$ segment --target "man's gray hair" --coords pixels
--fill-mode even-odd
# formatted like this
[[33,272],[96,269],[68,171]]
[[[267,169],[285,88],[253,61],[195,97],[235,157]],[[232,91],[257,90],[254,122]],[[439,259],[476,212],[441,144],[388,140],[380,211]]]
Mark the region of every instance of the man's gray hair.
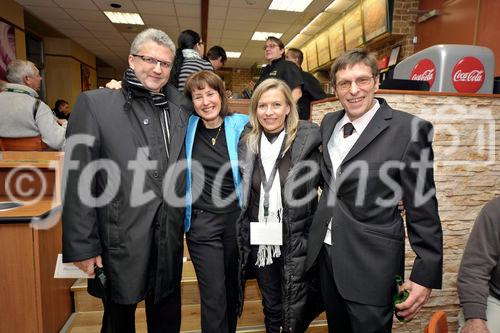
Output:
[[169,36],[164,32],[160,30],[152,28],[150,28],[143,31],[136,36],[131,45],[130,54],[138,54],[139,51],[144,43],[149,41],[153,41],[160,45],[162,45],[168,48],[175,54],[176,50],[175,45]]
[[34,69],[35,65],[31,62],[26,60],[16,59],[9,63],[7,67],[7,72],[6,77],[8,82],[18,84],[24,84],[24,76],[34,77],[35,75]]

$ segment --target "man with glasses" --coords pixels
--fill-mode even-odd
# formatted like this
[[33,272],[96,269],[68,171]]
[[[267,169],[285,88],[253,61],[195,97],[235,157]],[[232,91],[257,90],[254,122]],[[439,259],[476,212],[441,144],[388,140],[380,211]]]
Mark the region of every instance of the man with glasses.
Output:
[[308,269],[317,261],[330,332],[353,332],[360,333],[391,332],[393,317],[393,297],[396,293],[395,276],[404,276],[404,224],[398,208],[398,201],[403,199],[406,210],[406,224],[410,244],[416,256],[411,272],[402,286],[410,294],[404,303],[396,305],[395,313],[405,320],[411,320],[428,299],[432,289],[442,287],[442,232],[437,206],[433,176],[432,125],[428,122],[406,113],[392,109],[385,100],[373,97],[379,86],[379,75],[376,58],[363,50],[356,49],[348,52],[338,58],[331,67],[331,78],[336,94],[344,110],[327,114],[321,124],[323,143],[323,157],[321,161],[321,170],[324,180],[324,187],[309,234],[307,265]]
[[[88,280],[88,292],[103,299],[104,311],[101,333],[135,333],[135,312],[137,303],[144,299],[149,333],[179,332],[181,311],[180,304],[180,284],[182,268],[184,207],[173,203],[172,198],[182,198],[185,191],[185,173],[177,161],[185,158],[184,142],[187,120],[192,111],[192,104],[174,87],[167,84],[175,52],[175,45],[163,31],[148,29],[135,36],[128,59],[129,67],[125,72],[122,82],[122,88],[117,90],[101,89],[82,93],[77,100],[68,126],[64,176],[66,188],[63,194],[63,260],[74,264],[90,276],[96,271],[98,278]],[[167,170],[176,176],[166,176]]]
[[302,95],[302,90],[303,80],[300,72],[296,65],[290,62],[285,60],[284,54],[284,44],[280,39],[273,36],[269,36],[264,45],[265,57],[268,62],[268,65],[262,69],[261,75],[254,88],[255,88],[263,81],[268,78],[276,78],[285,81],[292,91],[292,96],[296,104]]

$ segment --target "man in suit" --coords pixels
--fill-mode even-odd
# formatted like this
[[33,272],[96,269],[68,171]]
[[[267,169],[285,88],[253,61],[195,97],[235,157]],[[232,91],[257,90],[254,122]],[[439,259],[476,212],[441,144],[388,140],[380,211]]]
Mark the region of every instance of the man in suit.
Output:
[[302,120],[310,120],[310,106],[311,102],[329,97],[326,95],[321,87],[320,82],[310,73],[306,72],[302,70],[303,54],[301,50],[296,48],[289,48],[285,55],[285,60],[295,63],[298,67],[303,79],[302,94],[300,98],[297,102],[298,109],[299,113],[299,118]]
[[408,299],[397,307],[397,314],[407,320],[411,320],[428,299],[432,289],[441,287],[442,273],[442,232],[438,211],[432,167],[433,155],[431,140],[432,125],[428,122],[403,112],[392,109],[385,100],[373,97],[379,86],[377,62],[375,58],[363,50],[356,49],[348,52],[338,58],[332,66],[331,75],[333,85],[344,110],[327,114],[322,122],[323,157],[321,161],[321,170],[325,184],[309,234],[307,265],[308,269],[317,260],[330,332],[382,333],[391,331],[393,316],[392,296],[396,293],[395,276],[404,274],[404,224],[398,208],[398,201],[403,199],[406,210],[406,224],[411,246],[416,255],[411,274],[402,287],[410,292]]
[[183,257],[183,231],[184,211],[182,198],[185,192],[185,172],[178,161],[185,158],[184,140],[188,118],[193,110],[192,104],[172,86],[167,84],[176,48],[171,40],[162,30],[148,29],[135,36],[128,59],[129,67],[125,72],[120,90],[100,89],[80,94],[68,125],[63,184],[67,185],[63,193],[63,262],[71,262],[91,276],[95,267],[102,268],[106,277],[105,285],[102,278],[88,280],[88,291],[94,296],[103,298],[104,309],[101,333],[135,333],[135,312],[137,303],[144,299],[149,333],[179,332],[181,312],[180,299],[180,285]]

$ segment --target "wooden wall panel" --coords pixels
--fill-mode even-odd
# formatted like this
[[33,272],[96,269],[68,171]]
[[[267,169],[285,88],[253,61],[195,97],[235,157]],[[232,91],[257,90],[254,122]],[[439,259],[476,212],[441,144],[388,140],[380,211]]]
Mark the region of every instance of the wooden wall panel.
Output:
[[28,224],[0,224],[0,305],[0,333],[6,333],[17,332],[30,333],[39,332],[38,327],[38,323],[39,319],[37,314],[36,297],[34,258],[32,247],[33,241],[32,230]]
[[444,2],[440,8],[437,3],[431,8],[425,8],[425,10],[437,9],[441,12],[437,17],[433,17],[421,23],[416,23],[416,34],[418,38],[418,42],[415,46],[415,52],[417,52],[431,46],[438,44],[473,44],[476,16],[476,10],[479,0],[453,0]]
[[495,56],[495,76],[500,76],[500,39],[497,32],[500,30],[500,21],[497,19],[500,14],[500,0],[481,0],[480,4],[478,25],[476,39],[476,45],[489,47],[493,52]]
[[58,332],[72,313],[73,304],[72,303],[70,289],[75,280],[71,279],[53,279],[57,254],[62,252],[62,224],[59,219],[59,223],[54,227],[48,230],[40,230],[34,231],[34,236],[35,240],[34,247],[35,257],[38,261],[39,272],[38,276],[40,286],[43,332]]

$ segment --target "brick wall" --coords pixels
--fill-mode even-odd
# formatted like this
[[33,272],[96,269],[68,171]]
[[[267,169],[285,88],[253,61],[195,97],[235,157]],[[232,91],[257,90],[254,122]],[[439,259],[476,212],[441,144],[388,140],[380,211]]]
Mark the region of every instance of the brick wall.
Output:
[[375,52],[379,58],[385,55],[390,56],[392,48],[400,44],[401,46],[398,61],[399,61],[413,54],[414,52],[414,45],[412,40],[415,35],[415,28],[419,3],[419,0],[395,0],[394,5],[392,27],[392,32],[393,36],[387,42],[377,43],[375,45],[367,47],[370,51]]
[[236,93],[240,95],[242,93],[243,89],[248,88],[249,84],[249,83],[252,79],[251,69],[248,69],[235,68],[232,70],[231,77],[232,75],[230,88],[234,94],[235,93]]
[[[457,332],[457,316],[459,309],[459,302],[456,287],[457,274],[463,251],[471,228],[477,215],[484,204],[496,196],[500,196],[500,98],[420,95],[390,94],[379,94],[393,107],[416,115],[432,122],[434,126],[435,180],[444,237],[444,249],[443,290],[433,290],[430,300],[414,320],[406,324],[394,323],[394,333],[422,333],[433,311],[440,309],[447,312],[450,332]],[[326,113],[343,108],[337,100],[314,105],[311,112],[313,121],[319,124]],[[414,256],[407,242],[406,269],[405,276],[409,276]],[[480,147],[481,138],[484,138],[485,147]],[[482,125],[485,131],[480,131]]]

